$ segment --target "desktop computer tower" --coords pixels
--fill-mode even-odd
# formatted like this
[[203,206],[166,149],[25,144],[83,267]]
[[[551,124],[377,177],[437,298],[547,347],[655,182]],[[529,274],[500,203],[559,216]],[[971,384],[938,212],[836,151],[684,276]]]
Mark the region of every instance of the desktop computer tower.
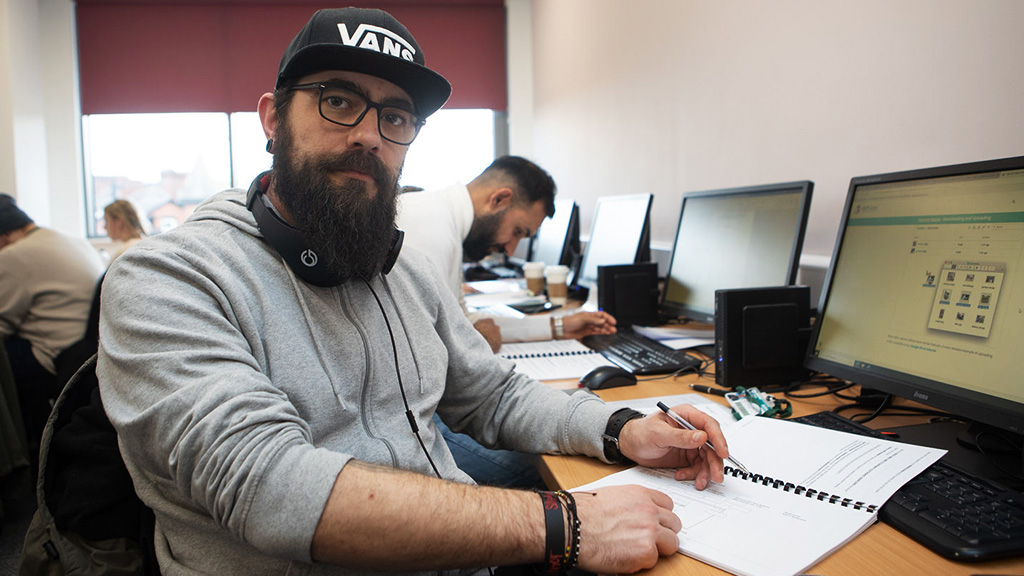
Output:
[[806,286],[781,286],[774,287],[720,290],[715,291],[715,379],[717,384],[728,388],[762,386],[806,380],[811,373],[803,365],[811,331],[810,288]]

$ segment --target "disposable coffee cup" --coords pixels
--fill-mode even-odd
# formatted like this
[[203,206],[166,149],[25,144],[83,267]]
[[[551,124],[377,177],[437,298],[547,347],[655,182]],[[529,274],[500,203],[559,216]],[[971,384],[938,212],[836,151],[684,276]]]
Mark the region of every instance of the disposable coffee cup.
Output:
[[545,264],[541,262],[528,262],[523,264],[523,270],[527,283],[527,289],[530,294],[535,296],[543,294],[545,289],[545,279],[544,274],[545,268]]
[[564,305],[567,303],[567,288],[566,281],[569,270],[568,266],[560,265],[546,267],[544,273],[547,284],[547,292],[549,301],[553,304]]

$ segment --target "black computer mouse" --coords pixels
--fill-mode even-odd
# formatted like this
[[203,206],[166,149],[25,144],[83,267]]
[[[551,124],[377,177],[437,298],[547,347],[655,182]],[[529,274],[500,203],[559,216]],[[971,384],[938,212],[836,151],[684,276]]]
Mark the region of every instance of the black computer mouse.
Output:
[[619,367],[610,365],[597,367],[580,379],[580,386],[593,390],[632,385],[637,384],[637,377],[630,372]]

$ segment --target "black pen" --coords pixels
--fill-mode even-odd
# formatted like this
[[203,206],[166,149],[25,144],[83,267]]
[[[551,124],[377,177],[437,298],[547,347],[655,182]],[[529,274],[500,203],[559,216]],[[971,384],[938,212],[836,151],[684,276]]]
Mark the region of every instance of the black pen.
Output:
[[[662,402],[657,402],[657,406],[664,412],[674,421],[681,426],[690,430],[696,431],[698,429],[679,415]],[[725,459],[732,462],[736,468],[747,474],[751,474],[749,471],[744,465],[731,456]],[[712,444],[707,440],[704,445],[717,454]]]
[[716,395],[721,396],[725,396],[727,390],[719,388],[713,388],[705,385],[693,384],[689,384],[690,388],[698,392]]

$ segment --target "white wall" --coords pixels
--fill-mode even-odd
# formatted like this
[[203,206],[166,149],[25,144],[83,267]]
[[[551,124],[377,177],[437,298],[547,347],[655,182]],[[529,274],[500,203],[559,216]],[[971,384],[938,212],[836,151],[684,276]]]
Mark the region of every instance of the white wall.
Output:
[[533,157],[533,116],[534,91],[533,74],[532,0],[506,0],[506,51],[508,106],[508,147],[512,153],[529,158]]
[[39,224],[56,228],[73,235],[85,236],[82,186],[78,104],[73,31],[73,3],[69,0],[0,0],[0,105],[0,190],[15,197],[19,205]]
[[37,4],[34,0],[5,0],[0,11],[0,75],[4,88],[0,97],[0,155],[0,190],[14,196],[25,211],[35,218],[46,221],[49,209],[49,195],[30,192],[47,189],[45,138],[42,95],[43,87],[41,78],[38,41],[39,15]]
[[46,146],[48,161],[46,166],[51,200],[49,225],[68,234],[83,236],[87,235],[84,193],[83,159],[81,151],[81,110],[78,85],[76,27],[74,17],[74,3],[69,0],[39,0],[40,19],[47,22],[40,35],[41,44],[47,47],[42,53],[44,96]]
[[1024,154],[1024,2],[1017,0],[732,0],[538,0],[532,5],[534,49],[533,158],[554,174],[561,193],[581,201],[584,233],[588,233],[596,196],[629,192],[655,192],[653,237],[656,245],[671,246],[683,192],[804,179],[816,182],[804,252],[820,262],[831,253],[850,177]]

